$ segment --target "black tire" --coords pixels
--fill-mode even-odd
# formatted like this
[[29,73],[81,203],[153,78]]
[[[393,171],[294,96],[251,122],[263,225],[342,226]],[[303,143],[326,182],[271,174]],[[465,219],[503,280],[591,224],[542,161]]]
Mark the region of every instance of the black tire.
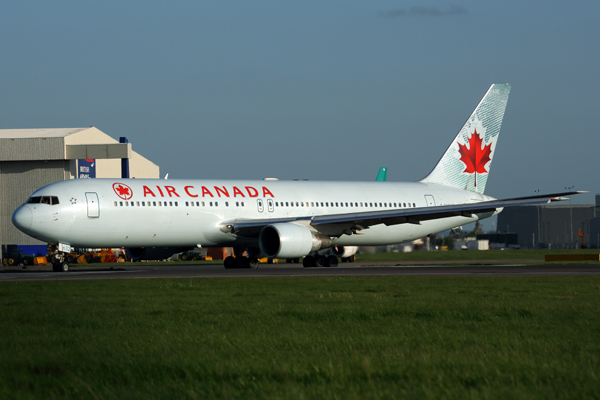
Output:
[[13,266],[11,265],[15,265],[16,261],[14,258],[10,257],[8,259],[8,265]]
[[319,255],[315,257],[315,267],[321,268],[324,267],[328,267],[328,264],[327,257],[326,257],[322,255]]
[[338,267],[338,259],[337,257],[333,255],[329,255],[327,258],[329,268],[330,267]]
[[300,259],[298,258],[294,258],[293,261],[293,263],[299,263],[300,261]]
[[286,258],[286,263],[291,264],[289,263],[293,263],[293,259],[289,258],[287,260]]
[[316,266],[315,263],[315,257],[311,256],[305,256],[303,260],[303,267],[306,268],[312,268]]
[[69,263],[74,263],[76,259],[73,255],[68,255],[66,258],[66,262]]
[[61,272],[60,264],[56,263],[54,263],[53,262],[52,267],[53,272]]
[[29,260],[26,258],[24,258],[23,261],[23,265],[26,266],[30,264]]
[[348,258],[348,262],[353,263],[355,261],[355,257],[354,255],[349,257]]
[[272,258],[268,258],[267,260],[267,264],[272,264],[274,263],[274,259]]
[[193,261],[197,261],[201,258],[197,255],[194,255],[192,258]]
[[187,261],[189,258],[187,254],[186,253],[182,253],[184,254],[181,254],[180,259],[183,261]]
[[69,263],[65,262],[64,262],[60,264],[60,271],[63,272],[68,272],[70,271],[70,267]]
[[248,260],[248,262],[249,268],[254,269],[258,268],[260,264],[259,260],[255,257],[250,257]]
[[235,258],[236,262],[236,267],[241,269],[250,268],[249,260],[248,257],[240,256],[242,257],[237,257]]
[[3,258],[2,263],[5,267],[6,266],[8,265],[8,260],[7,258]]
[[234,269],[236,266],[236,260],[234,257],[230,256],[229,256],[225,258],[224,263],[224,268],[227,269]]

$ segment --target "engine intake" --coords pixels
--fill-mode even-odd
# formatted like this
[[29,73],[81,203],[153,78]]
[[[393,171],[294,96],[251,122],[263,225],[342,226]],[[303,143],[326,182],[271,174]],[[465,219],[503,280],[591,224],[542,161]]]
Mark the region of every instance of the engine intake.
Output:
[[289,223],[277,223],[264,227],[261,231],[259,237],[259,243],[262,253],[269,258],[297,258],[305,256],[315,251],[332,246],[332,240],[326,236],[315,234],[305,226]]
[[331,252],[335,255],[342,258],[347,258],[352,256],[357,252],[358,248],[358,246],[344,246],[336,245],[331,248]]

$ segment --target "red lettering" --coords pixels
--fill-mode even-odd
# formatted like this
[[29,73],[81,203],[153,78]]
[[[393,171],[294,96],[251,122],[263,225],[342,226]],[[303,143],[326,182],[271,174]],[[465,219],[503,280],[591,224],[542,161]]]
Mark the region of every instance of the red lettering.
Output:
[[249,197],[258,197],[258,191],[253,187],[245,186],[247,187],[245,187],[248,193]]
[[147,194],[149,194],[153,196],[154,197],[156,197],[154,193],[146,186],[143,186],[143,195],[145,198]]
[[191,194],[188,189],[189,188],[195,188],[192,186],[185,186],[184,189],[188,196],[193,197],[198,197],[197,193],[196,195],[192,194]]
[[212,193],[204,186],[202,186],[202,197],[204,197],[206,193],[207,194],[211,197],[214,197]]
[[222,189],[216,186],[214,186],[214,190],[215,189],[218,196],[221,197],[221,194],[222,192],[224,196],[229,197],[229,194],[227,190],[224,185]]
[[263,197],[266,197],[268,195],[272,197],[274,197],[274,195],[265,187],[261,188],[263,189]]
[[163,196],[164,198],[164,195],[160,187],[161,186],[157,186],[157,188],[162,198]]
[[245,195],[241,192],[240,188],[239,190],[235,185],[233,188],[233,197],[236,197],[238,193],[240,196],[245,197]]
[[172,197],[172,193],[173,194],[178,197],[181,197],[175,192],[175,188],[171,186],[165,186],[165,190],[166,188],[168,195],[169,193],[169,197]]

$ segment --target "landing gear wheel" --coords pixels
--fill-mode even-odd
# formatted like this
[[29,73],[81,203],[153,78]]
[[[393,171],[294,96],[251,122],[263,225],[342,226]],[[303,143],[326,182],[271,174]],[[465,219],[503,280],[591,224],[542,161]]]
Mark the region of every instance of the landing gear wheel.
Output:
[[311,256],[305,256],[303,260],[303,267],[306,268],[311,268],[315,267],[315,257]]
[[354,255],[349,257],[348,258],[348,262],[353,263],[355,261],[355,257]]
[[248,260],[248,262],[249,268],[254,269],[258,268],[260,263],[259,260],[255,257],[250,257]]
[[224,268],[227,269],[232,269],[236,268],[236,260],[233,256],[229,256],[225,258],[224,263]]
[[327,258],[329,268],[330,267],[338,267],[338,259],[337,257],[333,255],[329,255]]
[[247,257],[243,257],[236,257],[237,268],[250,268],[249,263],[249,261]]
[[70,271],[70,267],[69,263],[65,262],[60,265],[60,271],[63,272],[68,272]]
[[286,258],[286,263],[291,264],[289,263],[293,263],[293,259],[289,258],[287,260]]
[[267,260],[267,264],[272,264],[274,263],[274,259],[272,258],[268,258]]
[[294,258],[293,261],[295,263],[299,263],[300,261],[300,259],[298,258]]
[[315,267],[320,267],[318,268],[326,267],[328,266],[327,257],[326,257],[322,255],[319,255],[315,257]]
[[53,262],[52,267],[53,272],[61,272],[61,267],[59,263],[54,263]]

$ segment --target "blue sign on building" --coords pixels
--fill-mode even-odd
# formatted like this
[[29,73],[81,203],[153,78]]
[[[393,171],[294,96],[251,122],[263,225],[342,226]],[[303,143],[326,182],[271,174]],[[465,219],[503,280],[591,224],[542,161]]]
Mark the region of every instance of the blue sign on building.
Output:
[[79,159],[78,162],[78,178],[96,178],[96,174],[95,159]]

